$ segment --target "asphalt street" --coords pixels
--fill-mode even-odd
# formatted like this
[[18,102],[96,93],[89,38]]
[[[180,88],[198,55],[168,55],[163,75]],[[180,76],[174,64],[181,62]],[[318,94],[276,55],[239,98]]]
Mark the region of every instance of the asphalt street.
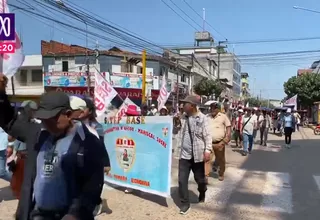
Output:
[[[292,149],[283,148],[284,138],[270,133],[268,147],[263,147],[255,144],[253,153],[245,158],[230,145],[227,149],[227,168],[224,182],[219,182],[215,174],[210,178],[206,203],[197,205],[197,187],[191,173],[189,185],[192,207],[188,215],[181,217],[178,213],[179,200],[177,193],[177,160],[173,159],[172,172],[172,196],[167,199],[136,191],[131,194],[125,194],[124,189],[111,187],[106,185],[103,195],[113,213],[100,215],[97,220],[114,220],[118,219],[133,220],[181,219],[226,220],[314,220],[320,219],[320,162],[319,158],[320,152],[319,137],[315,136],[310,128],[305,128],[293,134]],[[12,199],[7,182],[0,180],[0,219],[12,219],[17,201]]]

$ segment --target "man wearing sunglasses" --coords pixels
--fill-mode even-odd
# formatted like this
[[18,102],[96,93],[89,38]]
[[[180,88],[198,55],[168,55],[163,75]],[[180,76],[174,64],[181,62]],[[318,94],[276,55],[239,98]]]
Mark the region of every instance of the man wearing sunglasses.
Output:
[[[28,151],[28,167],[25,171],[25,175],[30,177],[24,180],[16,219],[23,220],[27,220],[31,219],[36,220],[94,220],[93,214],[97,201],[101,194],[103,183],[103,171],[104,167],[102,155],[104,150],[102,145],[98,138],[89,131],[83,124],[74,122],[73,117],[74,113],[68,95],[62,92],[48,92],[41,96],[38,109],[33,116],[41,120],[44,128],[36,133],[31,131],[23,120],[18,118],[10,124],[9,134],[23,141],[31,138],[35,138],[33,146]],[[37,133],[37,137],[32,137]]]

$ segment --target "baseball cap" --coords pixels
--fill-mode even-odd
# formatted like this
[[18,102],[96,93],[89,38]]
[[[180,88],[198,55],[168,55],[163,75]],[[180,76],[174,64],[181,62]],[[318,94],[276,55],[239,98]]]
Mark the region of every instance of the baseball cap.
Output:
[[243,113],[244,112],[243,109],[238,109],[238,112]]
[[85,110],[87,107],[86,102],[82,99],[76,96],[70,96],[69,98],[70,102],[70,106],[72,110]]
[[179,101],[186,103],[188,103],[196,105],[200,105],[200,100],[198,96],[192,95],[187,96],[185,99]]
[[52,118],[59,114],[62,110],[71,109],[70,104],[69,96],[66,93],[58,91],[53,91],[45,93],[40,97],[40,99],[38,109],[34,114],[34,117],[40,119],[47,119]]

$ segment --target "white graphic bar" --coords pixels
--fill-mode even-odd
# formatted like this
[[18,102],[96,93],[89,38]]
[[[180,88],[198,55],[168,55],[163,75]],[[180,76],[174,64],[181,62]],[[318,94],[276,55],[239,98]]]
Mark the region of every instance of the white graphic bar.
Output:
[[263,199],[261,204],[261,208],[266,211],[273,212],[289,213],[290,215],[293,211],[292,196],[292,189],[290,183],[290,175],[287,173],[267,172],[266,175],[266,179],[264,187],[262,193]]

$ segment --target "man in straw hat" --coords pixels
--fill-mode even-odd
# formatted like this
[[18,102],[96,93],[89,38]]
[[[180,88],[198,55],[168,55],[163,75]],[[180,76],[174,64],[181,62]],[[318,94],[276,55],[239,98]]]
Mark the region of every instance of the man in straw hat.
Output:
[[198,96],[188,96],[183,100],[180,101],[184,103],[184,113],[181,117],[181,127],[177,136],[178,143],[177,150],[179,157],[179,194],[181,203],[180,214],[187,214],[190,208],[190,204],[188,186],[189,175],[191,170],[193,171],[195,180],[198,185],[199,196],[198,201],[203,203],[205,200],[205,193],[207,189],[206,183],[204,166],[205,162],[210,160],[210,156],[212,152],[212,139],[207,118],[204,114],[197,110],[200,103]]

